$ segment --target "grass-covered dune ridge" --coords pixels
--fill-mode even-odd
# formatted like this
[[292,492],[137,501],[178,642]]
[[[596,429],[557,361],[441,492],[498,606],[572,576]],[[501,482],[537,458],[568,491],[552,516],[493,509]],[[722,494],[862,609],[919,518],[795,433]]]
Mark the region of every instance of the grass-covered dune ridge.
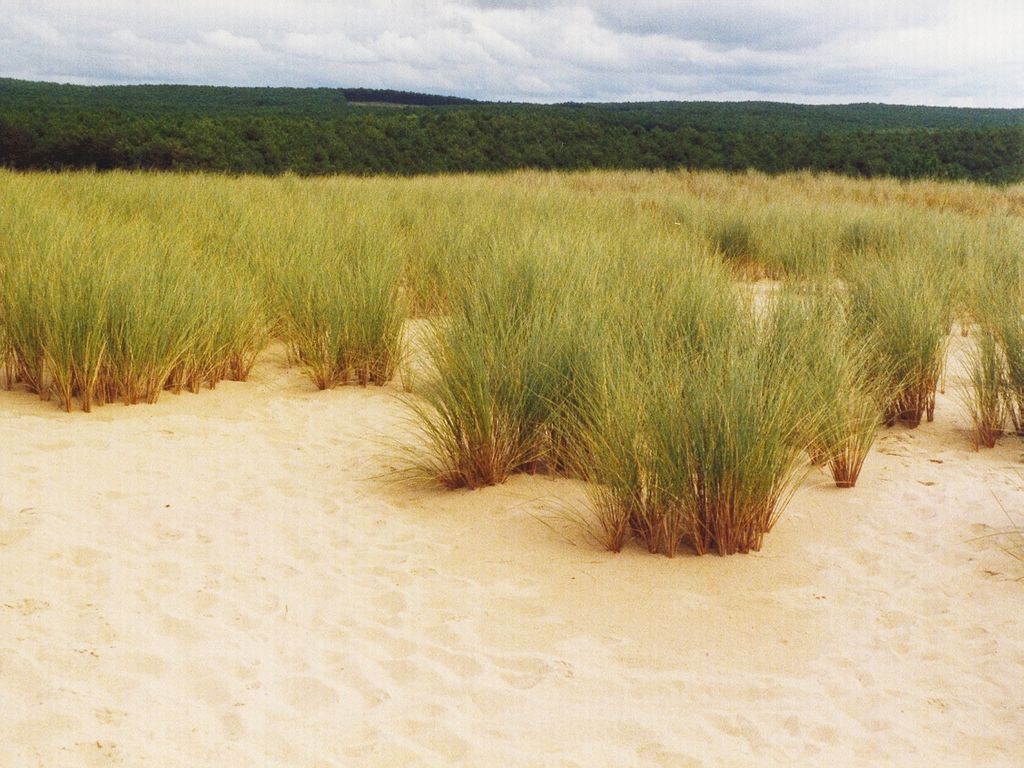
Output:
[[[419,430],[418,471],[451,488],[500,483],[515,472],[546,472],[586,480],[597,514],[592,531],[605,547],[617,550],[632,538],[654,552],[741,552],[759,548],[809,461],[828,467],[840,487],[853,487],[876,434],[889,422],[913,427],[933,417],[951,329],[962,327],[980,340],[972,389],[979,445],[988,445],[1005,429],[1020,430],[1024,349],[1021,250],[1024,239],[1024,188],[935,182],[855,181],[833,176],[647,172],[323,179],[84,173],[55,175],[0,174],[0,359],[6,384],[84,411],[108,402],[152,402],[168,391],[196,391],[225,379],[243,379],[269,340],[281,340],[314,386],[386,384],[399,374]],[[405,348],[409,321],[415,319],[415,351]]]

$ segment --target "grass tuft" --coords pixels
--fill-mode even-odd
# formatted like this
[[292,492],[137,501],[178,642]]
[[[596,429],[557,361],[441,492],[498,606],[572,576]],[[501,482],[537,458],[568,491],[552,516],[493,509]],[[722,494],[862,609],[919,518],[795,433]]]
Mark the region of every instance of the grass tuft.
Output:
[[875,358],[873,375],[886,383],[888,398],[883,413],[888,426],[900,421],[916,428],[925,416],[930,422],[934,416],[936,392],[944,369],[949,329],[952,321],[953,294],[951,276],[946,266],[934,263],[918,254],[910,253],[898,259],[865,258],[849,279],[850,317],[853,333],[860,338],[873,340]]

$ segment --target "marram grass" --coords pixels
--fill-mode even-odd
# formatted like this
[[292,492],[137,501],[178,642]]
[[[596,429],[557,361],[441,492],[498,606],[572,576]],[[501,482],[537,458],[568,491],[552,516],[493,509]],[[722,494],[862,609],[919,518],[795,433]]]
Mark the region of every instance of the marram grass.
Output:
[[[391,178],[268,179],[132,174],[0,174],[0,356],[6,382],[69,408],[147,401],[246,377],[269,339],[283,340],[314,386],[389,382],[403,358],[403,327],[411,314],[426,328],[424,374],[407,378],[424,439],[423,469],[448,486],[479,487],[518,472],[550,472],[590,480],[604,543],[614,550],[634,539],[653,551],[732,552],[756,548],[783,508],[808,451],[843,485],[853,485],[882,418],[915,424],[932,415],[950,327],[957,312],[993,341],[985,381],[1015,428],[1024,431],[1024,329],[1018,264],[1024,202],[1021,189],[882,180],[867,182],[810,174],[587,173]],[[806,298],[750,301],[746,277],[817,279],[835,293],[826,312]],[[984,265],[988,292],[957,289],[965,267]]]
[[857,269],[849,278],[850,318],[854,332],[862,339],[872,339],[875,352],[875,377],[886,380],[888,401],[884,408],[885,423],[892,425],[898,420],[916,428],[926,416],[929,421],[933,419],[938,385],[943,372],[954,301],[952,265],[930,260],[922,254],[913,251],[886,259],[878,256],[862,258]]
[[267,339],[263,302],[241,275],[217,261],[199,257],[177,228],[156,231],[137,221],[121,222],[117,213],[90,199],[86,204],[99,205],[99,210],[84,209],[81,220],[58,217],[44,205],[9,222],[0,269],[0,314],[7,351],[8,386],[18,383],[70,411],[76,399],[84,411],[107,402],[154,402],[165,388],[194,390],[224,378],[244,379]]
[[[647,360],[642,370],[623,371],[613,364],[608,368],[620,374],[607,377],[588,421],[589,476],[598,513],[596,535],[608,549],[618,551],[631,537],[652,552],[673,556],[684,548],[699,554],[714,552],[722,555],[758,550],[782,511],[799,476],[806,436],[815,417],[803,390],[783,370],[791,358],[790,350],[768,343],[763,319],[737,298],[733,298],[733,316],[713,328],[699,328],[713,343],[680,344],[675,355],[656,355]],[[623,359],[636,358],[633,352],[625,348],[619,354]],[[717,287],[710,281],[703,290],[713,293]]]
[[975,322],[974,345],[968,360],[969,370],[963,400],[972,419],[975,447],[994,447],[1008,421],[1018,434],[1024,434],[1024,265],[1021,260],[1024,255],[1006,248],[1004,239],[986,242],[992,249],[975,253],[970,312]]
[[565,299],[573,289],[570,279],[550,255],[533,244],[503,257],[488,259],[487,268],[468,275],[464,287],[450,298],[450,312],[434,321],[425,343],[429,373],[411,401],[426,447],[426,456],[419,461],[420,470],[447,486],[473,488],[503,482],[512,472],[568,469],[575,421],[571,413],[581,387],[586,387],[589,355],[580,324],[572,322],[565,314],[586,306]]
[[810,409],[817,415],[809,432],[807,450],[814,464],[828,467],[838,488],[853,487],[882,423],[891,378],[876,349],[878,342],[874,335],[862,336],[850,327],[847,297],[833,285],[812,285],[783,294],[778,300],[772,329],[776,344],[789,346],[791,359],[784,372],[792,379],[791,387],[804,388]]
[[326,389],[350,382],[383,385],[393,378],[402,355],[402,331],[406,311],[400,294],[401,263],[386,233],[356,222],[351,229],[327,239],[320,230],[309,226],[297,231],[291,241],[294,250],[277,265],[273,280],[282,333],[289,345],[293,355],[319,389]]
[[987,328],[982,328],[975,336],[975,345],[968,360],[969,370],[968,386],[962,396],[972,421],[972,434],[976,448],[992,448],[1002,434],[1007,415],[1008,406],[1012,405],[1013,399],[1008,397],[1005,358],[995,335]]

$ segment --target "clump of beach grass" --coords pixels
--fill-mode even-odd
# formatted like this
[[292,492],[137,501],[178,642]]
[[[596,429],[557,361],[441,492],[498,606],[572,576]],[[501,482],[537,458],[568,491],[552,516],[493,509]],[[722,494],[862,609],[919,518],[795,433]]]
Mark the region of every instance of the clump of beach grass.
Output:
[[885,213],[873,211],[862,213],[847,223],[840,233],[840,247],[849,254],[877,253],[881,252],[890,253],[905,241],[900,232],[900,223]]
[[1005,406],[1010,416],[1015,432],[1019,435],[1024,435],[1024,316],[1020,307],[1008,311],[1002,318],[996,330],[1005,364],[1003,385]]
[[567,309],[586,305],[565,297],[574,289],[557,260],[538,248],[529,246],[488,257],[485,269],[476,270],[450,301],[451,313],[436,319],[425,343],[429,372],[409,402],[425,444],[425,452],[415,461],[420,471],[451,488],[473,488],[500,483],[514,472],[568,470],[575,420],[567,415],[587,379],[584,370],[589,352],[580,339],[581,328],[567,319]]
[[976,335],[974,348],[969,360],[969,381],[963,396],[973,427],[972,435],[976,448],[985,447],[992,448],[1003,433],[1008,407],[1013,404],[1012,396],[1008,397],[1009,392],[1004,355],[995,335],[988,328],[984,328]]
[[270,330],[269,313],[265,298],[244,276],[231,276],[223,269],[207,274],[203,287],[204,299],[196,303],[197,323],[187,348],[180,357],[169,375],[166,387],[175,392],[186,390],[195,393],[204,385],[214,389],[220,380],[246,381],[258,356],[267,344]]
[[1006,248],[1004,238],[988,244],[997,246],[976,256],[970,310],[977,327],[975,343],[969,362],[969,380],[963,394],[967,409],[973,419],[975,447],[992,447],[1002,433],[1005,422],[1009,420],[1018,434],[1024,434],[1024,268],[1019,254]]
[[747,219],[738,214],[734,213],[714,223],[714,230],[711,235],[716,249],[726,261],[741,267],[745,266],[749,267],[757,262],[757,255],[756,244],[752,225]]
[[886,395],[880,381],[871,374],[870,360],[872,356],[868,348],[847,344],[845,348],[832,350],[839,356],[831,360],[831,365],[823,366],[821,419],[812,443],[823,457],[838,488],[851,488],[855,486],[866,458],[882,425],[881,407]]
[[[663,315],[646,326],[647,334],[625,333],[604,364],[605,375],[587,419],[588,467],[596,513],[594,534],[607,549],[617,551],[633,537],[650,551],[672,556],[685,547],[701,555],[712,551],[722,555],[757,550],[779,516],[799,476],[803,447],[814,417],[804,388],[796,386],[787,369],[797,352],[767,331],[773,309],[761,314],[737,292],[726,271],[698,258],[680,270],[673,290],[661,289],[662,301],[677,302],[672,320],[683,320],[668,337],[658,326]],[[705,316],[689,313],[712,304],[718,310]]]
[[776,313],[775,333],[794,342],[795,358],[787,368],[795,387],[806,386],[808,399],[816,415],[808,440],[808,451],[814,464],[828,467],[838,488],[854,488],[861,469],[880,428],[887,395],[886,388],[891,379],[882,368],[875,346],[878,342],[875,336],[861,337],[851,329],[846,296],[835,284],[808,284],[781,295]]
[[934,416],[936,392],[944,369],[949,330],[952,322],[953,284],[949,267],[923,254],[912,252],[890,258],[864,257],[849,278],[850,319],[853,332],[861,338],[874,340],[876,377],[885,380],[888,395],[884,413],[886,423],[891,426],[898,420],[916,428],[925,416],[930,422]]
[[[69,411],[77,398],[83,410],[118,400],[128,404],[155,401],[166,387],[194,389],[226,377],[244,378],[266,339],[263,307],[243,275],[219,262],[199,258],[182,230],[165,221],[158,232],[138,220],[126,222],[107,206],[100,189],[85,185],[97,199],[87,198],[84,212],[74,212],[63,218],[53,216],[45,197],[38,212],[27,212],[16,220],[2,243],[3,257],[0,266],[0,315],[7,351],[8,386],[19,384]],[[69,185],[91,179],[75,176],[64,180]]]
[[273,289],[281,319],[280,329],[294,357],[319,389],[327,389],[353,381],[361,385],[387,383],[393,377],[402,355],[402,330],[406,312],[400,289],[401,261],[386,232],[356,221],[350,228],[324,232],[311,226],[296,230],[292,239],[294,250],[274,266]]

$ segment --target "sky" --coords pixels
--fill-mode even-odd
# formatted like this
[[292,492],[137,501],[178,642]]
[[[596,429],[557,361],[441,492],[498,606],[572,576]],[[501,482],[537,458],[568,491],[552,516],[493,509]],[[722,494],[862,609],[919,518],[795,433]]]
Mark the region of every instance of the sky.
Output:
[[509,101],[765,100],[810,103],[875,102],[961,106],[1024,107],[1024,0],[420,0],[343,0],[152,2],[145,0],[0,0],[0,77],[91,84],[164,83],[392,88]]

